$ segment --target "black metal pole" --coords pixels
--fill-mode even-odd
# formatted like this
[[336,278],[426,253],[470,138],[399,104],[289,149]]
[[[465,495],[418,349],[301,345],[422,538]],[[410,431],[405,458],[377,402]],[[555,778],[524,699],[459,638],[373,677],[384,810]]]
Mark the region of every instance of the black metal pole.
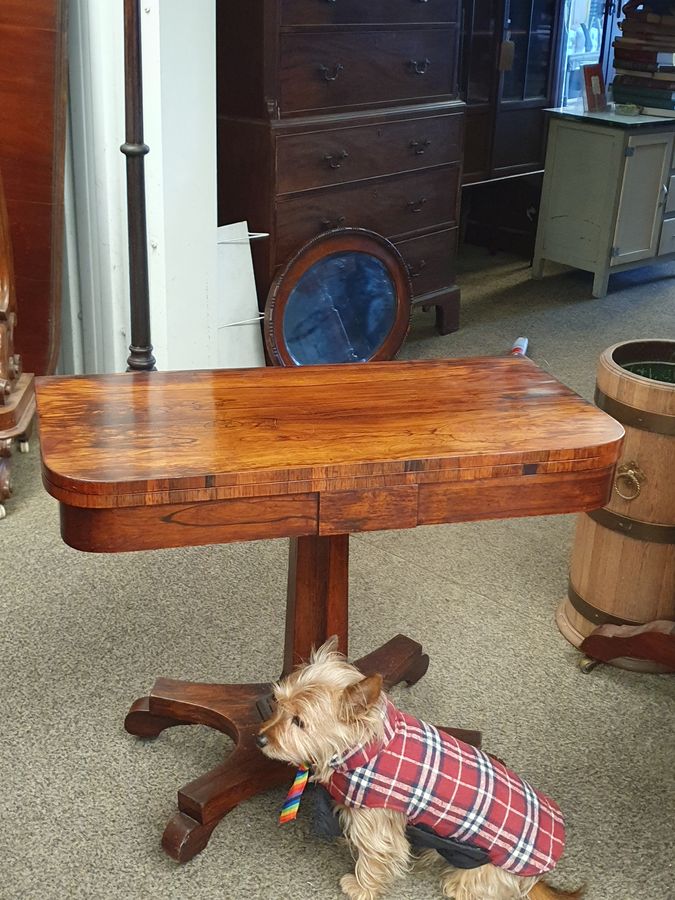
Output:
[[130,298],[131,320],[131,337],[130,354],[127,360],[127,371],[154,371],[156,362],[152,352],[153,348],[151,343],[145,186],[144,156],[150,151],[143,139],[142,51],[141,46],[140,0],[124,0],[125,90],[126,142],[120,146],[121,151],[126,157]]

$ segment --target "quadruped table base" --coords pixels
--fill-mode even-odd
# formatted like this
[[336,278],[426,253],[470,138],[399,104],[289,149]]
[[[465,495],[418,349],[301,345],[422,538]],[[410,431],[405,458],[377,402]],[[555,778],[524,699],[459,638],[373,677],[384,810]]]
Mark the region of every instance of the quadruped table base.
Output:
[[[165,829],[161,843],[168,855],[180,862],[187,862],[205,848],[214,829],[226,814],[248,798],[276,786],[291,783],[293,773],[287,765],[270,760],[255,746],[255,737],[267,713],[267,702],[272,690],[271,683],[229,685],[186,682],[162,678],[157,680],[150,695],[134,702],[124,722],[127,732],[143,738],[154,738],[167,728],[179,725],[203,724],[224,732],[234,741],[235,747],[221,764],[185,786],[178,792],[178,810]],[[347,652],[347,617],[348,535],[326,537],[306,537],[291,541],[284,672],[290,671],[296,662],[308,658],[312,648],[335,634],[341,651]],[[402,635],[398,635],[378,649],[357,661],[356,665],[365,675],[381,673],[387,690],[402,682],[414,684],[426,673],[430,661],[420,644]],[[480,746],[481,736],[478,731],[443,728],[466,742]]]

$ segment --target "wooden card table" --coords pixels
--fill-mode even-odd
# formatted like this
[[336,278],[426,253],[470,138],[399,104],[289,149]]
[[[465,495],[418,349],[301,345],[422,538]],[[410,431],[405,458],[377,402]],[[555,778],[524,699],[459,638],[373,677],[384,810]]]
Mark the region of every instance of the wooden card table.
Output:
[[[341,650],[347,651],[349,533],[483,519],[561,513],[601,508],[607,501],[623,433],[621,426],[524,358],[481,359],[370,363],[362,365],[254,369],[39,379],[37,389],[45,487],[60,503],[62,536],[71,547],[90,552],[119,552],[291,537],[284,667],[286,673],[327,637],[337,634]],[[232,736],[236,748],[223,763],[179,791],[177,812],[164,833],[163,846],[172,857],[184,862],[203,849],[218,821],[241,801],[269,787],[289,781],[289,768],[265,759],[254,745],[255,734],[266,713],[271,684],[213,685],[158,679],[150,695],[134,703],[125,721],[128,732],[148,738],[179,724],[206,724]],[[419,644],[401,635],[358,662],[364,672],[382,671],[387,685],[418,680],[429,663]]]

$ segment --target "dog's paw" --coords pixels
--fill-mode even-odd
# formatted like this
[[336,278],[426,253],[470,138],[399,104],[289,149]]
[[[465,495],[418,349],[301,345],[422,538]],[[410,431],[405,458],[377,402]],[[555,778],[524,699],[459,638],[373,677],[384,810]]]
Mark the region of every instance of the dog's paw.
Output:
[[350,873],[342,877],[340,881],[340,885],[343,893],[352,900],[375,900],[376,895],[369,891],[365,890],[358,882],[354,874]]

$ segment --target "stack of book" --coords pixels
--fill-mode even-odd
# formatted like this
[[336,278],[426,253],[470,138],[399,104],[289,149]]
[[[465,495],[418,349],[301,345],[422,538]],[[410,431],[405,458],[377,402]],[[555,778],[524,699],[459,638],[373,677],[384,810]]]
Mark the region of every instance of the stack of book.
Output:
[[675,118],[675,0],[670,13],[661,14],[650,11],[647,3],[639,3],[633,0],[624,7],[625,19],[619,24],[623,34],[614,41],[614,67],[617,73],[612,86],[613,99],[616,103],[638,105],[644,113]]

